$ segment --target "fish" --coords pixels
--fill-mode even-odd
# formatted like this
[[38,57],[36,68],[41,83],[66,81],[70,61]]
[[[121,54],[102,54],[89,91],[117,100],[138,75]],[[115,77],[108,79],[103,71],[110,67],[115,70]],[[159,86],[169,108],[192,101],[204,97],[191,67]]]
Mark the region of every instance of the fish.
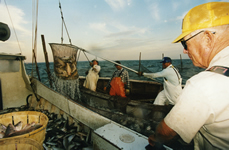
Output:
[[44,142],[43,145],[43,146],[45,150],[54,150],[50,147],[48,147]]
[[63,138],[63,144],[65,149],[67,149],[69,144],[68,139],[66,136]]
[[77,148],[75,144],[73,143],[74,144],[70,144],[67,149],[67,150],[71,150],[73,148]]
[[84,141],[84,137],[88,136],[84,133],[82,132],[77,132],[76,135],[78,135],[82,141]]
[[5,125],[1,124],[0,125],[0,132],[5,132],[7,127]]
[[71,73],[74,73],[77,69],[75,64],[73,62],[71,65]]
[[77,78],[79,77],[77,69],[71,76]]
[[22,129],[22,121],[20,121],[14,126],[16,131],[18,131]]
[[7,137],[11,136],[15,131],[15,127],[10,123],[7,127],[4,137],[4,138]]
[[22,135],[25,134],[26,134],[35,130],[43,126],[44,125],[38,123],[36,124],[35,124],[27,128],[23,129],[19,131],[16,131],[9,135],[9,137]]
[[65,67],[65,64],[63,60],[57,57],[53,60],[56,60],[54,61],[58,63],[55,63],[56,65],[61,67]]
[[46,142],[47,145],[51,145],[54,146],[58,145],[58,143],[52,142]]
[[59,78],[59,76],[62,77],[68,77],[68,75],[67,71],[62,68],[55,68],[56,74]]
[[30,128],[31,126],[35,125],[35,122],[31,122],[33,123],[27,124],[22,128],[23,130],[26,129]]
[[69,64],[70,63],[66,63],[66,70],[68,75],[70,76],[71,74],[71,68]]
[[1,131],[0,134],[0,139],[4,137],[5,135],[5,133]]
[[68,137],[68,141],[70,144],[76,135],[74,133]]
[[67,72],[62,68],[55,68],[55,71],[59,74],[63,74],[63,72]]

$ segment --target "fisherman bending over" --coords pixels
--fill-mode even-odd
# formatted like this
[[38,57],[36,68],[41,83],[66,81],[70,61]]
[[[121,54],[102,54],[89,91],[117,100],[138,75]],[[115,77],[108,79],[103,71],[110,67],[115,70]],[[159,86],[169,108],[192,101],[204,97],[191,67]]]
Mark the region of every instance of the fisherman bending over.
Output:
[[229,91],[228,87],[229,83],[229,9],[229,2],[210,2],[195,7],[190,10],[183,19],[182,30],[182,34],[173,42],[181,42],[184,48],[183,52],[189,56],[195,66],[207,69],[199,73],[188,80],[181,94],[180,95],[176,104],[159,125],[155,133],[149,137],[149,143],[153,146],[157,143],[166,143],[180,136],[186,143],[190,143],[194,138],[194,150],[229,150]]
[[182,79],[177,69],[172,65],[172,61],[171,58],[167,57],[165,57],[164,56],[163,61],[161,61],[163,69],[161,72],[153,73],[148,73],[138,72],[137,74],[141,76],[142,75],[149,78],[154,78],[163,77],[164,79],[164,90],[161,91],[157,96],[154,102],[155,105],[162,105],[169,104],[173,105],[176,103],[177,99],[180,94],[182,90],[182,85],[181,87]]
[[[128,71],[127,71],[120,66],[115,64],[115,66],[117,69],[113,74],[110,80],[106,86],[104,88],[105,92],[108,89],[110,89],[109,94],[112,96],[116,96],[127,97],[125,96],[129,94],[130,85],[129,80],[129,76]],[[121,62],[119,61],[115,61],[116,63],[121,64]]]
[[84,87],[89,89],[93,91],[96,91],[97,83],[97,82],[99,78],[99,73],[101,69],[100,65],[99,67],[99,63],[95,58],[94,61],[93,59],[91,63],[90,61],[90,64],[91,68],[89,70],[83,85]]

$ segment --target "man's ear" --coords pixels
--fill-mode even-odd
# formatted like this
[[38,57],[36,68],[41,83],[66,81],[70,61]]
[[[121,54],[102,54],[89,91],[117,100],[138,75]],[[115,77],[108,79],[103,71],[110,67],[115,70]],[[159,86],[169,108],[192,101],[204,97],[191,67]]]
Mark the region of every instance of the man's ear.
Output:
[[214,34],[210,31],[206,30],[204,33],[204,37],[206,44],[207,47],[211,49],[213,48],[215,40],[215,38]]

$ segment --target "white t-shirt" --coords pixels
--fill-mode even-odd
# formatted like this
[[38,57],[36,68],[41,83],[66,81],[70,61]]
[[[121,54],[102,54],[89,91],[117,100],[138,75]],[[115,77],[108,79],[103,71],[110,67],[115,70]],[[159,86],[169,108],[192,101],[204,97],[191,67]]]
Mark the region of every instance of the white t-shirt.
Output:
[[[195,149],[218,149],[229,149],[229,77],[213,72],[208,71],[204,71],[190,78],[186,83],[185,87],[180,95],[176,104],[170,112],[165,118],[165,123],[177,133],[178,133],[183,140],[188,143],[195,137],[194,141],[195,145]],[[210,68],[213,66],[220,66],[229,67],[229,46],[216,55],[211,62],[208,68]]]

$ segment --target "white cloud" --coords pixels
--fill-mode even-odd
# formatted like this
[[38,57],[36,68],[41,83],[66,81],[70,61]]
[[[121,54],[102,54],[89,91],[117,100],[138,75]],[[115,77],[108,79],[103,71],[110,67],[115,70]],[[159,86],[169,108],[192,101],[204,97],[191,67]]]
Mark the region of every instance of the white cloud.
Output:
[[114,11],[118,11],[123,9],[127,6],[131,5],[131,1],[133,0],[105,0],[105,1]]
[[137,36],[138,37],[144,37],[144,35],[147,31],[149,29],[145,28],[140,28],[133,26],[127,26],[122,24],[118,22],[112,21],[114,22],[100,23],[90,23],[90,28],[94,30],[100,31],[101,35],[104,37],[108,38],[112,38],[127,37]]
[[107,28],[107,24],[105,23],[92,23],[90,24],[89,25],[89,26],[91,29],[98,30],[106,34],[110,33],[108,29]]
[[[8,24],[12,31],[14,25],[14,29],[20,31],[24,32],[22,33],[28,35],[30,33],[27,29],[23,27],[23,24],[27,24],[28,22],[23,18],[25,14],[24,13],[22,10],[16,7],[9,5],[8,5],[6,9],[6,6],[2,4],[0,4],[0,14],[4,14],[5,15],[0,15],[0,18],[1,22]],[[10,13],[8,13],[7,9],[8,8],[9,12]],[[13,21],[13,26],[12,24]],[[12,19],[12,23],[11,21]]]

